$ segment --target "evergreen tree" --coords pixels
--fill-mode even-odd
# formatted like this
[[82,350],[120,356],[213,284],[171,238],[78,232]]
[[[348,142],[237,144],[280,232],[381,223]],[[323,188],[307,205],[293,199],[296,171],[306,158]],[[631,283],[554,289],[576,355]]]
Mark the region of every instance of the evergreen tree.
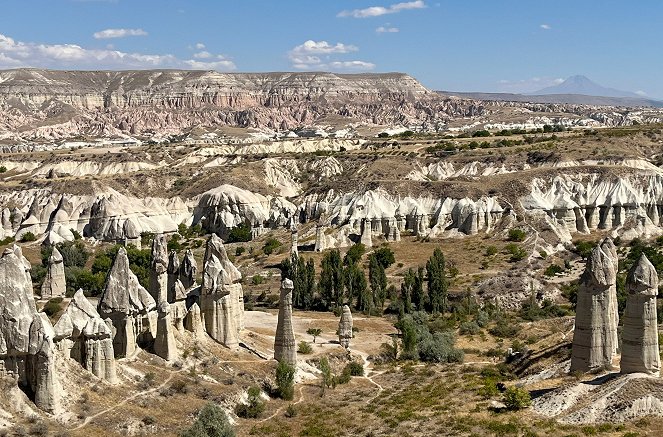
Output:
[[322,260],[322,269],[318,286],[323,306],[328,309],[332,309],[334,305],[337,306],[341,305],[345,300],[344,292],[345,286],[343,265],[339,249],[335,249],[330,251],[326,252]]
[[387,283],[387,279],[384,266],[379,261],[378,257],[372,254],[369,258],[369,279],[372,296],[374,304],[382,311],[382,310],[386,296]]
[[401,291],[400,298],[403,304],[403,311],[406,313],[412,313],[412,295],[414,286],[415,276],[414,271],[410,268],[406,274],[403,282],[401,285]]
[[423,267],[418,267],[417,273],[414,277],[412,295],[412,302],[415,306],[417,311],[424,311],[428,306],[428,300],[427,296],[424,291],[424,271]]
[[437,247],[428,261],[426,266],[428,278],[428,293],[430,301],[430,310],[435,313],[447,311],[447,292],[448,286],[445,273],[445,259],[442,251]]
[[346,283],[348,299],[356,298],[356,307],[361,311],[370,312],[374,305],[371,294],[368,289],[365,273],[358,265],[350,265],[346,270]]

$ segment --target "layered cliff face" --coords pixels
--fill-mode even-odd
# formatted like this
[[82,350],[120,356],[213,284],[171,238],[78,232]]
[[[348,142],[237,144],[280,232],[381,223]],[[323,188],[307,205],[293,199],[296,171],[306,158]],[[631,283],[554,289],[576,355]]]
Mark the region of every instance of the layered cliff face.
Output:
[[82,134],[93,136],[146,133],[155,131],[173,133],[196,127],[222,125],[286,130],[311,124],[324,116],[338,116],[353,121],[381,124],[405,124],[439,123],[454,117],[472,116],[481,113],[482,109],[471,101],[443,98],[429,91],[410,76],[398,73],[378,74],[278,73],[237,74],[200,71],[155,70],[151,71],[93,72],[22,69],[0,72],[0,110],[5,116],[0,126],[0,134],[10,138],[60,138]]

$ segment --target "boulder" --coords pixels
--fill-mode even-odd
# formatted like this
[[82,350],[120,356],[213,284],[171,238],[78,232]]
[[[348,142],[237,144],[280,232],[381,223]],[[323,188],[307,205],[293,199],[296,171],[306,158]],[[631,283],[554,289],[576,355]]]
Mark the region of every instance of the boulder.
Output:
[[37,311],[32,294],[32,284],[26,273],[26,266],[20,250],[7,248],[0,259],[0,333],[0,377],[9,376],[15,379],[21,388],[25,389],[39,409],[54,413],[59,410],[61,401],[61,390],[55,366],[55,352],[53,328],[45,315],[41,316]]
[[626,284],[628,295],[624,314],[621,357],[621,373],[645,373],[658,376],[660,372],[660,360],[658,338],[656,297],[658,292],[658,276],[656,270],[647,257],[643,254],[638,261],[631,269],[628,274]]
[[339,342],[344,349],[349,349],[350,342],[353,336],[353,329],[352,331],[353,323],[352,314],[350,309],[348,305],[344,305],[343,307],[341,316],[339,322],[338,330]]
[[274,358],[280,362],[285,362],[291,365],[296,365],[297,357],[296,343],[292,321],[292,295],[294,288],[293,282],[289,279],[284,279],[281,284],[279,308],[274,347]]
[[95,308],[84,295],[80,288],[74,295],[60,318],[54,327],[55,337],[55,344],[64,355],[77,361],[96,376],[112,383],[117,382],[115,357],[113,347],[112,330],[101,317]]
[[66,285],[63,258],[58,249],[54,247],[48,261],[48,266],[46,275],[41,287],[41,295],[42,299],[50,299],[56,297],[64,297],[66,293]]

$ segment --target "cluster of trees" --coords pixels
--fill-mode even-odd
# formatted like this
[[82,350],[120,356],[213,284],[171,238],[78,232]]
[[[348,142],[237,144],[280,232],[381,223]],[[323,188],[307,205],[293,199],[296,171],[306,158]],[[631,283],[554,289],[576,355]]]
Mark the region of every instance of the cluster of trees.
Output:
[[[448,284],[446,264],[444,256],[440,249],[436,248],[426,264],[426,268],[419,267],[416,272],[412,269],[409,269],[402,284],[398,303],[400,312],[407,314],[416,311],[426,311],[434,313],[446,312],[448,305]],[[424,289],[424,283],[428,283],[425,291]]]
[[343,257],[338,249],[331,250],[325,253],[322,260],[322,267],[319,280],[316,287],[315,278],[315,267],[311,259],[305,262],[303,258],[296,256],[281,262],[280,266],[282,277],[292,279],[294,284],[293,297],[293,306],[302,309],[333,310],[345,304],[349,305],[368,314],[382,312],[387,295],[387,281],[385,269],[395,262],[393,251],[387,247],[379,248],[368,256],[368,279],[361,263],[367,248],[362,244],[354,244]]

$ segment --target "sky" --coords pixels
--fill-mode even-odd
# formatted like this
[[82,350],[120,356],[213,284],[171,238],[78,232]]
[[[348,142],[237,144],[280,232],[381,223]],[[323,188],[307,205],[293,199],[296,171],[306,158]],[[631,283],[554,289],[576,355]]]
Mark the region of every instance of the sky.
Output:
[[2,0],[0,19],[0,69],[27,67],[88,70],[172,68],[246,72],[275,71],[406,72],[433,90],[529,93],[553,85],[572,75],[583,74],[601,85],[663,99],[663,64],[662,47],[663,2],[658,0],[621,1],[605,0],[361,0]]

